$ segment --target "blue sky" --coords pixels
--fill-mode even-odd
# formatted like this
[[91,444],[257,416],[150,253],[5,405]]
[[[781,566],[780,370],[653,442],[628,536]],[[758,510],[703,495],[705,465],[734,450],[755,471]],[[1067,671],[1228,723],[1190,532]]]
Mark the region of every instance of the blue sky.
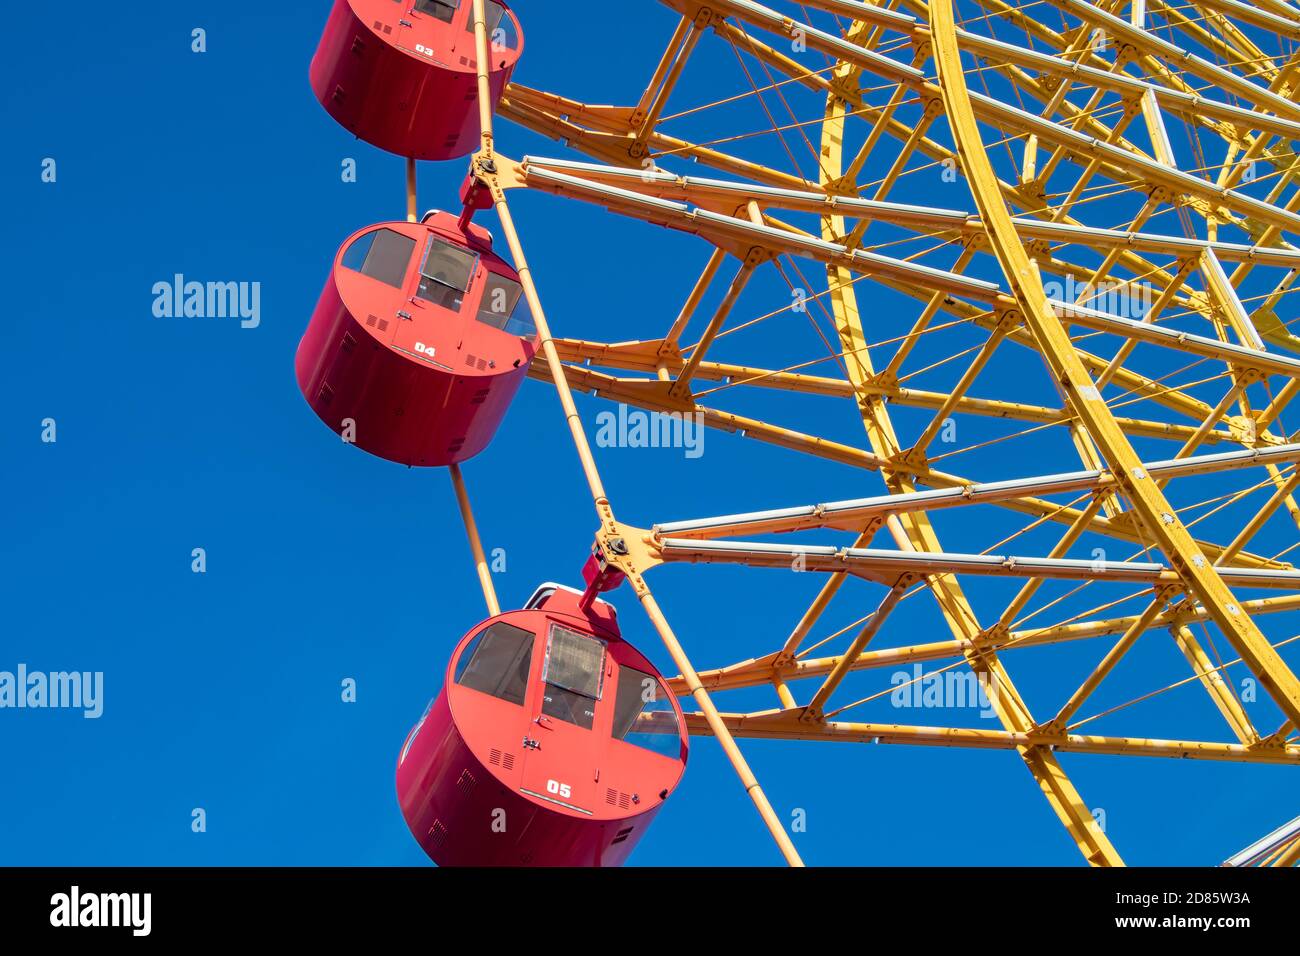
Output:
[[[355,141],[313,101],[306,74],[328,4],[295,4],[133,4],[131,15],[58,18],[21,6],[11,12],[2,86],[8,146],[0,156],[6,224],[10,364],[0,382],[0,440],[8,502],[0,535],[0,669],[103,671],[104,715],[95,721],[67,711],[0,711],[7,784],[0,789],[0,864],[426,864],[404,825],[392,790],[396,752],[438,685],[450,648],[484,613],[447,474],[406,470],[343,447],[313,416],[294,386],[293,356],[337,246],[358,227],[404,215],[402,160]],[[794,839],[813,864],[1079,864],[1080,858],[1015,753],[749,741],[743,747],[782,819],[804,810],[808,828]],[[555,334],[615,341],[662,335],[709,255],[704,242],[552,197],[519,194],[511,201]],[[1130,863],[1212,864],[1296,814],[1292,769],[1064,755],[1061,760]],[[596,523],[552,388],[528,381],[492,447],[465,467],[486,543],[508,557],[496,584],[504,604],[519,605],[541,580],[577,581]],[[880,493],[879,477],[712,432],[698,461],[675,450],[601,449],[600,462],[616,509],[631,524]],[[528,43],[516,80],[598,103],[634,103],[671,32],[674,16],[658,3],[603,5],[599,25],[520,0]],[[696,666],[718,666],[778,647],[821,582],[808,574],[668,567],[650,579]],[[780,860],[715,741],[695,740],[686,780],[631,860],[640,865],[773,864]],[[151,287],[179,272],[191,279],[261,283],[261,322],[153,317]],[[1037,677],[1039,710],[1065,698],[1105,648],[1092,641],[1013,657],[1012,673]],[[730,406],[863,445],[853,407],[762,393]],[[682,110],[747,88],[732,53],[709,36],[672,105]],[[1222,721],[1194,685],[1133,730],[1226,739]],[[1163,633],[1135,652],[1149,670],[1096,701],[1107,706],[1186,675],[1186,665]],[[1075,466],[1067,440],[1040,466],[1027,466],[1011,444],[963,459],[963,472],[987,479]],[[763,325],[750,347],[797,358],[821,347],[806,319]],[[989,374],[1023,382],[1025,401],[1052,401],[1041,363],[1024,350],[1007,350]],[[454,206],[465,163],[420,166],[420,206]],[[615,592],[627,636],[667,671],[671,662],[627,592]],[[736,314],[758,316],[788,303],[788,288],[774,273],[754,281]],[[949,635],[925,596],[901,610],[895,637]],[[877,339],[905,331],[915,311],[884,295],[869,300]],[[563,155],[563,147],[502,123],[497,147],[506,155]],[[845,626],[879,601],[880,588],[855,582],[828,625]],[[909,198],[969,209],[966,185],[930,177]],[[720,120],[686,121],[681,130],[764,128],[753,102]],[[724,708],[777,706],[770,690],[721,699]],[[978,519],[950,515],[941,526],[956,539]],[[602,404],[584,397],[579,405],[592,435]],[[192,28],[207,30],[207,53],[191,53]],[[772,142],[752,148],[777,165],[785,153]],[[41,443],[43,419],[57,420],[57,444]],[[192,549],[206,549],[207,573],[191,573]],[[191,832],[192,809],[207,811],[207,833]],[[57,182],[41,182],[41,161],[57,160]],[[356,159],[358,182],[342,182],[341,163]],[[355,704],[340,700],[345,678],[359,687]],[[1023,552],[1044,552],[1051,541],[1027,538]],[[1002,581],[979,594],[1007,598]]]

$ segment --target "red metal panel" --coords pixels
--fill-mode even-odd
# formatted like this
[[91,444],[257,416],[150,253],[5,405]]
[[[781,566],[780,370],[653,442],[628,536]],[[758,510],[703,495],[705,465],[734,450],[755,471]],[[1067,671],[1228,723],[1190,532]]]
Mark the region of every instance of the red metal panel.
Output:
[[[446,671],[446,683],[427,715],[407,739],[396,773],[399,802],[411,831],[426,853],[440,865],[622,865],[680,779],[686,763],[686,736],[679,732],[680,755],[670,758],[610,737],[617,673],[625,665],[659,678],[652,664],[618,636],[608,606],[593,605],[592,618],[568,613],[578,607],[572,595],[560,591],[537,609],[508,612],[481,624],[461,641]],[[538,725],[547,630],[553,623],[608,640],[606,683],[591,731],[558,721],[553,731]],[[535,634],[526,699],[521,706],[454,682],[456,664],[475,638],[499,621]],[[566,802],[533,785],[533,769],[551,779],[583,783]],[[681,712],[675,700],[667,698],[681,727]]]
[[[474,34],[468,29],[473,8],[469,0],[461,0],[450,24],[417,10],[411,2],[396,3],[391,0],[335,0],[310,69],[311,86],[318,100],[336,121],[360,138],[387,151],[426,160],[444,160],[468,155],[478,147],[480,135]],[[507,13],[518,39],[514,47],[492,46],[489,80],[494,104],[499,100],[522,50],[522,34],[512,12]]]
[[[432,467],[465,461],[482,451],[494,436],[534,356],[534,342],[482,323],[475,316],[490,271],[517,281],[515,270],[492,253],[486,232],[473,226],[468,234],[459,232],[454,215],[438,213],[423,223],[386,222],[354,234],[339,252],[296,356],[298,387],[318,416],[338,434],[352,437],[358,447],[381,458],[411,466]],[[476,252],[479,260],[459,312],[417,297],[423,250],[434,235]],[[415,244],[399,288],[341,265],[346,251],[360,238],[382,228],[412,239]]]
[[[588,729],[543,712],[544,691],[539,680],[534,679],[537,692],[532,694],[529,712],[537,745],[526,754],[521,788],[536,799],[590,815],[596,804],[596,774],[601,760],[597,742],[609,733],[608,710],[597,706],[592,728]],[[539,651],[535,658],[534,675],[539,674],[545,665],[551,621],[537,634]],[[613,664],[605,663],[607,670]]]

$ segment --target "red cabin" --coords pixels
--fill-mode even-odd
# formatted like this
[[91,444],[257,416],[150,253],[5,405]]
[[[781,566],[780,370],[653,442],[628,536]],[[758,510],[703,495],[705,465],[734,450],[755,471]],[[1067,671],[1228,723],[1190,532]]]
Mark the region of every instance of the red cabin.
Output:
[[467,460],[485,448],[498,428],[535,355],[536,335],[517,272],[492,251],[492,237],[485,229],[445,212],[430,212],[421,223],[390,222],[372,226],[350,237],[340,250],[296,356],[297,385],[317,415],[338,434],[373,455],[409,466],[442,466]]
[[[424,160],[444,160],[468,155],[478,147],[481,133],[478,106],[476,41],[471,0],[336,0],[310,68],[310,83],[317,99],[337,122],[361,139],[392,153]],[[522,51],[522,35],[515,14],[496,0],[485,0],[491,61],[489,79],[493,105],[499,100]]]
[[444,687],[404,742],[396,772],[398,800],[409,828],[426,853],[439,865],[615,866],[624,862],[682,776],[689,751],[680,707],[652,663],[621,639],[613,607],[597,599],[584,610],[577,591],[545,584],[522,610],[504,613],[476,627],[458,645],[446,671]]

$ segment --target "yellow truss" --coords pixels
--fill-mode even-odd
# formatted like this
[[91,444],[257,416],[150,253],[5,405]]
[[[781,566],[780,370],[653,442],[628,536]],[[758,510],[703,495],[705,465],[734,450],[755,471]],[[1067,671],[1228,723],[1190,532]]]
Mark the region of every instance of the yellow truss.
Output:
[[[555,385],[600,521],[595,543],[601,561],[624,572],[679,670],[672,689],[695,702],[689,732],[717,737],[787,862],[801,860],[735,742],[748,737],[1016,750],[1089,864],[1123,863],[1055,756],[1063,752],[1299,764],[1300,682],[1256,622],[1265,615],[1300,609],[1300,574],[1285,559],[1250,549],[1267,523],[1300,528],[1300,449],[1281,428],[1281,417],[1300,388],[1298,340],[1280,316],[1300,265],[1300,193],[1290,141],[1300,139],[1299,58],[1261,49],[1259,30],[1300,40],[1300,18],[1284,3],[1049,0],[1061,30],[1001,0],[978,0],[986,15],[958,24],[951,0],[809,0],[794,6],[840,17],[839,35],[751,0],[661,0],[680,17],[644,93],[633,106],[602,106],[512,84],[498,113],[586,155],[587,159],[510,159],[495,152],[486,73],[479,77],[484,138],[472,172],[491,193],[540,333],[542,358],[531,374]],[[882,493],[868,498],[635,528],[616,519],[574,401],[574,390],[654,411],[698,413],[706,426],[880,474]],[[603,342],[553,338],[506,200],[512,188],[537,190],[701,237],[713,251],[690,296],[661,339]],[[698,672],[669,624],[644,575],[670,561],[791,567],[825,575],[820,593],[791,630],[750,659]],[[718,143],[695,143],[667,133],[671,95],[710,33],[760,64],[771,85],[752,94],[782,98],[786,83],[825,96],[825,112],[768,133],[818,131],[816,178],[754,162]],[[1228,742],[1080,733],[1079,711],[1146,632],[1164,629],[1227,724]],[[714,355],[752,275],[797,259],[815,262],[828,281],[814,299],[836,331],[830,356],[779,368],[723,361]],[[1000,730],[845,721],[844,680],[873,668],[942,663],[937,672],[968,666],[988,688]],[[986,483],[935,468],[933,443],[953,416],[987,416],[1062,435],[1079,454],[1080,470]],[[934,528],[933,513],[989,505],[1065,528],[1048,554],[1016,557],[948,550]],[[863,448],[724,409],[726,389],[753,388],[853,400],[866,433]],[[1093,671],[1053,713],[1033,714],[1010,676],[1006,651],[1110,637]],[[1169,485],[1205,475],[1248,475],[1264,500],[1229,541],[1205,540],[1191,531],[1199,519],[1169,502]],[[1128,583],[1141,612],[1026,628],[1022,618],[1045,580]],[[950,389],[922,391],[904,383],[915,346],[947,322],[982,331],[982,344],[962,355]],[[816,656],[803,645],[850,576],[887,588],[839,654]],[[1010,345],[1038,354],[1061,395],[1056,407],[988,394],[987,363]],[[1080,280],[1088,288],[1149,282],[1158,294],[1143,319],[1121,318],[1078,298],[1048,299],[1044,273]],[[873,284],[917,300],[912,326],[892,330],[893,359],[878,370],[858,299]],[[936,163],[958,169],[970,189],[971,209],[940,209],[889,201],[901,178]],[[951,638],[883,647],[895,606],[916,593],[931,595]],[[1209,401],[1142,369],[1152,349],[1182,353],[1218,391]],[[1250,672],[1285,718],[1276,730],[1257,729],[1224,676],[1234,666]],[[981,618],[964,589],[972,575],[1024,579],[1015,597],[997,617]],[[1215,167],[1178,168],[1168,120],[1218,145],[1228,159]],[[781,706],[751,713],[720,712],[711,694],[770,685]],[[1085,533],[1133,545],[1134,559],[1088,563],[1069,557]],[[1134,195],[1132,219],[1119,229],[1087,221],[1093,196]],[[757,536],[830,530],[855,534],[854,546],[774,545]],[[460,472],[452,474],[490,610],[496,604]],[[708,291],[720,281],[728,286],[692,344],[682,344]],[[683,178],[657,169],[655,157],[691,158],[709,172]],[[1020,144],[1023,156],[1011,176],[998,177],[990,154]],[[918,430],[895,425],[891,407],[922,409],[928,422]],[[884,228],[911,238],[905,252],[866,239]],[[1282,273],[1260,296],[1242,298],[1247,277]],[[815,71],[780,48],[794,41],[828,65]],[[1268,861],[1295,864],[1300,842],[1288,836]],[[487,62],[482,0],[474,0],[480,65]],[[972,88],[989,71],[1015,99]],[[1137,440],[1172,443],[1158,459],[1134,451]],[[1267,588],[1291,593],[1241,600],[1230,588]],[[1257,161],[1274,170],[1263,196],[1252,182]],[[1026,42],[999,40],[983,23],[1000,22]],[[1172,211],[1184,227],[1181,235],[1154,220]],[[884,158],[888,173],[868,183],[864,170]],[[1237,656],[1219,659],[1210,628]],[[1063,170],[1074,170],[1069,189],[1057,188]],[[1116,414],[1140,401],[1141,415]]]

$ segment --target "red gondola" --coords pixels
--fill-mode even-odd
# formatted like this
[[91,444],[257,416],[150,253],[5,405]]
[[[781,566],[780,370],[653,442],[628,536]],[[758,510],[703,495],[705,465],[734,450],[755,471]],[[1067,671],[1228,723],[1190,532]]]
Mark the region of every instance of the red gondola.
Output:
[[688,749],[681,709],[654,666],[621,638],[613,607],[598,599],[585,605],[579,593],[556,585],[543,585],[522,610],[504,613],[479,625],[459,643],[446,670],[444,687],[408,736],[399,757],[396,775],[399,803],[410,830],[426,853],[440,865],[613,866],[624,862],[684,773]]
[[[387,151],[421,160],[444,160],[468,155],[479,146],[480,124],[477,101],[477,62],[472,1],[464,0],[336,0],[310,68],[311,87],[317,99],[337,122],[361,139]],[[491,60],[489,78],[493,105],[499,100],[522,51],[522,33],[514,13],[496,0],[485,0]]]
[[492,237],[485,229],[449,213],[430,212],[421,223],[390,222],[372,226],[352,236],[339,251],[295,359],[298,386],[316,414],[339,435],[375,456],[410,466],[441,466],[461,462],[482,451],[496,432],[535,355],[536,335],[517,272],[492,251]]

